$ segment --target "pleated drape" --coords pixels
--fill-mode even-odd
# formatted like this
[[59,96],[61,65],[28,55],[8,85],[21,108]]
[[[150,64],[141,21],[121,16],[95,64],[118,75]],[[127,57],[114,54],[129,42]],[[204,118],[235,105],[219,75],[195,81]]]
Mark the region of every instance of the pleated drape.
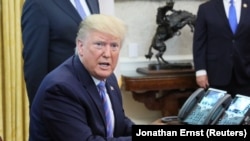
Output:
[[24,80],[23,77],[23,68],[22,52],[21,27],[21,13],[24,0],[1,0],[0,5],[0,48],[1,46],[0,54],[1,58],[0,63],[1,68],[0,71],[0,77],[1,81],[0,86],[0,135],[4,141],[28,141],[29,107]]

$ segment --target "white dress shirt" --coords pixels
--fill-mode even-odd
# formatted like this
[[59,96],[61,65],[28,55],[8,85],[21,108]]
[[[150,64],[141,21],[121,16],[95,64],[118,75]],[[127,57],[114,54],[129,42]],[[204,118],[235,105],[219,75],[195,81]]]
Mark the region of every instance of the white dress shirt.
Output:
[[[85,13],[87,16],[91,14],[90,11],[90,10],[85,0],[80,0],[80,2],[85,12]],[[74,5],[72,6],[76,7],[74,0],[70,0],[70,2]]]
[[[241,9],[242,1],[240,0],[234,0],[234,5],[236,10],[237,22],[239,23],[241,13]],[[223,2],[225,10],[227,16],[228,18],[229,12],[229,8],[231,4],[230,3],[231,0],[223,0]]]

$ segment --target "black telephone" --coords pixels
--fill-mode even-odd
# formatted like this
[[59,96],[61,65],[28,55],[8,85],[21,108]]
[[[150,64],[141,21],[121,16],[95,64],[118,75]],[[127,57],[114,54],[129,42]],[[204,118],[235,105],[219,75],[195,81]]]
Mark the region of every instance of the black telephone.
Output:
[[178,117],[179,121],[185,124],[194,125],[209,125],[213,124],[213,122],[217,117],[222,115],[226,109],[230,104],[232,99],[230,95],[225,91],[217,89],[211,88],[209,88],[206,90],[202,88],[198,88],[186,101],[180,110],[178,114]]
[[216,117],[218,118],[214,120],[216,125],[249,125],[250,123],[250,97],[238,94],[237,94],[233,100],[232,101],[228,108],[224,113],[224,114],[219,117]]

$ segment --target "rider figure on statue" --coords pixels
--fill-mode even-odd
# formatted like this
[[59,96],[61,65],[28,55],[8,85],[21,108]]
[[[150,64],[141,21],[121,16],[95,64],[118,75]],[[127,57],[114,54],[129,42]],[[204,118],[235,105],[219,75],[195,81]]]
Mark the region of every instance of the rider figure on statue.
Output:
[[[187,25],[191,28],[191,32],[195,31],[194,30],[194,26],[196,18],[196,16],[191,13],[184,10],[174,10],[173,8],[174,4],[173,0],[169,0],[171,1],[167,1],[165,6],[161,7],[158,8],[157,13],[156,22],[158,25],[156,32],[152,40],[152,42],[148,52],[149,53],[144,56],[148,59],[151,59],[153,55],[152,48],[153,48],[159,52],[155,55],[156,57],[158,62],[157,66],[159,67],[159,65],[163,66],[164,65],[168,67],[170,66],[171,67],[169,63],[163,58],[163,55],[167,48],[165,44],[165,41],[171,38],[175,35],[178,36],[181,34],[180,29],[181,29],[186,25]],[[182,64],[182,66],[176,66],[179,67],[186,67],[186,65],[188,65],[187,67],[190,67],[190,64],[186,64]],[[170,10],[171,14],[167,14]]]

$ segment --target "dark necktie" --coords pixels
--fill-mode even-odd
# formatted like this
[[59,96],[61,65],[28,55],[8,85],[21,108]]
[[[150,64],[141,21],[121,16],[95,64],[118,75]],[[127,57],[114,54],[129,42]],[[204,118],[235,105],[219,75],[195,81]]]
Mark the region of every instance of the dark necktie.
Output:
[[102,100],[105,113],[106,121],[107,137],[112,137],[113,135],[113,129],[112,114],[113,114],[111,110],[110,103],[110,101],[106,92],[105,82],[103,81],[99,81],[101,82],[97,85],[99,90],[100,95]]
[[75,0],[75,2],[76,8],[78,12],[82,19],[84,19],[86,16],[85,12],[80,2],[80,0]]
[[229,8],[229,21],[232,32],[235,33],[237,28],[237,19],[236,12],[234,4],[234,1],[232,0],[230,0],[230,4],[231,4]]

